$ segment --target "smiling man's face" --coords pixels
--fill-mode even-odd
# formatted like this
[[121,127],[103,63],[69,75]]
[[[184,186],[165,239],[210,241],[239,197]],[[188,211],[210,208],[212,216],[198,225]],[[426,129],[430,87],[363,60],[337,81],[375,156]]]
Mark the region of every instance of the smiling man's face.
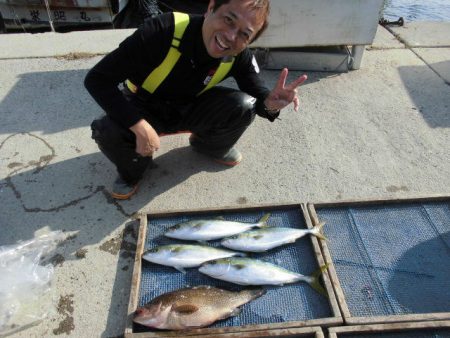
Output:
[[202,29],[203,40],[208,53],[211,57],[220,58],[227,56],[235,56],[245,49],[252,40],[258,31],[262,28],[264,21],[264,17],[261,9],[252,7],[254,0],[232,0],[213,11],[214,4],[214,0],[211,0],[209,4]]

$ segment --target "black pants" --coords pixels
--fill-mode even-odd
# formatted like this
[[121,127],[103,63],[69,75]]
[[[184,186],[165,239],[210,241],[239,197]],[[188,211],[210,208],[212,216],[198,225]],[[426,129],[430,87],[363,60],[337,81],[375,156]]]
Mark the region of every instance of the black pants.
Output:
[[[199,148],[204,152],[217,157],[224,155],[238,140],[253,120],[255,116],[254,99],[250,96],[240,91],[223,87],[214,87],[201,95],[189,105],[177,105],[173,103],[154,100],[142,100],[125,91],[124,95],[135,104],[144,108],[147,113],[144,117],[152,126],[158,134],[164,134],[187,130],[192,132],[195,136],[195,146]],[[135,152],[136,142],[134,133],[128,129],[124,128],[107,116],[105,116],[91,123],[92,136],[105,156],[114,163],[122,179],[131,184],[137,183],[142,177],[147,167],[152,161],[151,157],[143,157]]]

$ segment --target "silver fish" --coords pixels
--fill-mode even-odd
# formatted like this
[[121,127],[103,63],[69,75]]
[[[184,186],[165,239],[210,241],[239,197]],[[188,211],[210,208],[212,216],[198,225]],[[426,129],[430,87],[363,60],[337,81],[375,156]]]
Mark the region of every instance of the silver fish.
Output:
[[206,241],[218,239],[234,235],[248,230],[252,228],[266,226],[267,219],[270,217],[270,214],[266,214],[256,223],[246,223],[230,221],[220,219],[202,220],[194,220],[178,224],[168,229],[168,230],[164,235],[167,237],[183,240],[187,240]]
[[281,285],[303,281],[308,283],[318,292],[326,295],[326,291],[322,287],[319,282],[319,275],[328,267],[325,265],[323,266],[311,276],[307,276],[294,272],[288,270],[273,264],[259,260],[247,258],[239,258],[231,257],[210,261],[201,265],[199,271],[211,277],[241,285]]
[[245,254],[207,246],[197,245],[175,244],[170,244],[156,247],[145,252],[142,257],[145,260],[150,262],[173,267],[181,272],[185,273],[184,268],[191,268],[200,266],[203,263],[207,261],[222,258],[236,256],[245,256]]
[[325,223],[320,223],[312,229],[300,229],[281,227],[269,227],[248,231],[222,240],[221,244],[225,247],[235,250],[254,252],[263,252],[282,245],[295,242],[298,239],[306,235],[311,234],[322,239],[326,239],[320,232],[324,224]]
[[137,309],[134,315],[133,322],[153,328],[172,330],[180,330],[205,327],[219,320],[234,316],[240,313],[239,307],[267,293],[262,289],[245,290],[238,292],[233,292],[209,286],[196,286],[198,287],[186,288],[166,293],[157,297],[144,306]]

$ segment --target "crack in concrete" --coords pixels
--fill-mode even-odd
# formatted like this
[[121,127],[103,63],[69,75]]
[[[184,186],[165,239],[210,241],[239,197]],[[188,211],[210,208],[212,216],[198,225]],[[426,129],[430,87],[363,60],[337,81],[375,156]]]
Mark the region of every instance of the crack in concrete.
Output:
[[[40,208],[30,208],[25,205],[20,192],[12,181],[11,177],[21,170],[34,166],[35,167],[37,166],[36,170],[31,173],[34,174],[38,173],[46,167],[52,159],[56,157],[56,153],[54,149],[47,141],[40,137],[27,132],[22,133],[16,133],[9,136],[0,143],[0,150],[8,140],[17,135],[27,135],[35,138],[44,143],[51,152],[51,155],[41,156],[38,161],[30,161],[27,165],[22,165],[18,168],[14,170],[6,176],[5,181],[1,186],[9,187],[13,192],[15,197],[20,203],[25,212],[33,213],[40,212],[58,212],[66,208],[77,205],[79,203],[90,198],[100,192],[102,193],[109,204],[115,205],[117,210],[123,215],[127,217],[132,217],[134,213],[128,214],[118,202],[109,195],[104,186],[98,186],[94,189],[91,189],[92,193],[82,197],[75,199],[63,204],[48,209]],[[15,162],[13,167],[18,167]]]

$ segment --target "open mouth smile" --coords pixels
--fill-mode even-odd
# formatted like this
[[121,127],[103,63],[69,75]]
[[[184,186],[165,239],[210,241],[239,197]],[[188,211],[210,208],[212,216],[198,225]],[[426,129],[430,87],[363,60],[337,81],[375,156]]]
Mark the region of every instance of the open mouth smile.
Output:
[[220,49],[224,51],[230,49],[230,47],[226,45],[226,43],[221,40],[217,35],[215,38],[215,41],[217,45],[219,48]]

